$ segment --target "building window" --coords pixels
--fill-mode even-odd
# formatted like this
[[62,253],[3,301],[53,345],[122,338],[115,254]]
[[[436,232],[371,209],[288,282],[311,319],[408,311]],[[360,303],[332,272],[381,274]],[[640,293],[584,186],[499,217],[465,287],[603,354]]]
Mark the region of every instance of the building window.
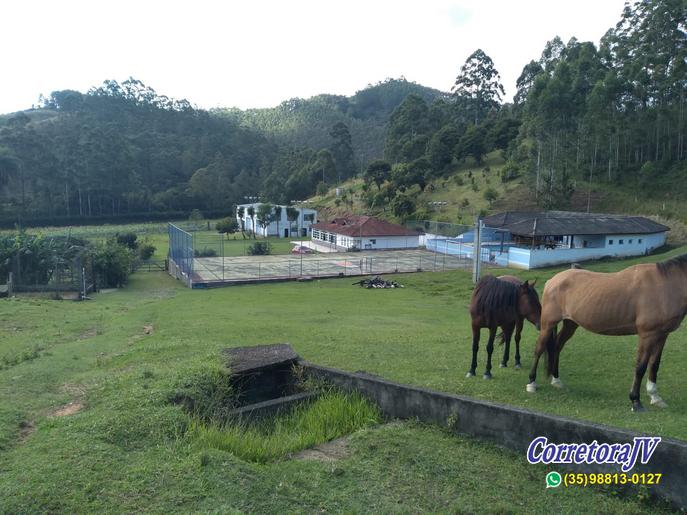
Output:
[[623,245],[624,244],[624,240],[623,239],[619,239],[618,243],[619,245]]
[[609,245],[613,245],[613,239],[609,239]]
[[642,244],[642,239],[638,239],[638,244]]
[[374,245],[376,244],[376,239],[370,239],[370,243]]
[[628,244],[632,244],[633,243],[633,239],[629,239],[628,242]]

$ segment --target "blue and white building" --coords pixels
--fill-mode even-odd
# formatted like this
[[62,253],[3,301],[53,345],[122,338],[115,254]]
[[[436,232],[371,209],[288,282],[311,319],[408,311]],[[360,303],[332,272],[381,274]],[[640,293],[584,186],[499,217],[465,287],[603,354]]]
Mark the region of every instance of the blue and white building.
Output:
[[[482,245],[480,253],[482,260],[511,268],[530,269],[594,260],[609,257],[615,258],[645,255],[665,245],[668,227],[645,217],[620,215],[550,211],[546,212],[504,212],[487,217],[483,220]],[[470,258],[474,255],[473,230],[452,238],[427,240],[427,248],[439,252]]]

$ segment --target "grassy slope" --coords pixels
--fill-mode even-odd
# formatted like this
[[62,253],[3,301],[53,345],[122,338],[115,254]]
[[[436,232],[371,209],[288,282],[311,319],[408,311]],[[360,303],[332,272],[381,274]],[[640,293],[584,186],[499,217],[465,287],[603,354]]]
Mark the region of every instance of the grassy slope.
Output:
[[[546,385],[535,395],[525,394],[526,370],[496,369],[493,382],[464,378],[470,358],[470,333],[467,309],[470,287],[469,275],[462,272],[409,274],[397,278],[407,287],[400,290],[366,290],[351,286],[350,279],[238,287],[192,292],[161,273],[135,274],[127,290],[97,295],[93,302],[77,303],[33,299],[3,300],[0,304],[0,326],[6,329],[0,344],[0,357],[17,358],[21,363],[0,370],[0,511],[197,510],[313,511],[320,509],[355,511],[481,510],[514,508],[537,512],[640,511],[646,508],[636,500],[622,500],[588,490],[544,491],[545,469],[526,465],[522,456],[471,440],[446,435],[441,429],[409,424],[363,430],[352,437],[352,456],[334,464],[286,461],[264,465],[249,464],[224,451],[210,451],[209,465],[202,467],[200,454],[185,431],[189,419],[167,400],[180,380],[201,367],[216,366],[220,348],[288,341],[307,360],[350,370],[365,370],[395,380],[673,437],[687,439],[687,399],[682,394],[680,378],[687,355],[683,328],[670,337],[665,351],[658,385],[670,407],[667,411],[652,410],[639,416],[630,413],[627,397],[634,359],[635,339],[602,337],[580,331],[566,348],[561,364],[562,378],[569,387],[561,392]],[[69,402],[83,402],[85,410],[63,419],[49,417],[52,410]],[[524,335],[523,361],[527,366],[535,334],[529,326]],[[636,260],[594,266],[606,270],[620,268]],[[540,271],[522,275],[544,279],[553,272]],[[154,325],[153,334],[143,335],[144,324]]]
[[[482,211],[508,209],[512,207],[513,197],[521,203],[527,194],[519,180],[502,183],[499,173],[505,162],[498,150],[487,155],[481,165],[477,165],[471,160],[461,164],[447,177],[432,181],[430,186],[422,193],[417,186],[409,190],[416,201],[417,210],[426,210],[428,219],[459,224],[473,224],[475,215]],[[393,216],[388,209],[370,208],[363,202],[362,179],[353,179],[339,186],[345,190],[351,203],[341,202],[337,207],[336,202],[335,189],[331,189],[326,195],[313,197],[311,206],[320,211],[318,215],[318,219],[328,219],[335,215],[346,213],[368,213],[392,219]],[[499,198],[490,206],[488,201],[484,199],[484,191],[490,187],[497,191]],[[433,202],[447,202],[442,206],[430,205]],[[474,177],[476,189],[472,185],[470,174]]]

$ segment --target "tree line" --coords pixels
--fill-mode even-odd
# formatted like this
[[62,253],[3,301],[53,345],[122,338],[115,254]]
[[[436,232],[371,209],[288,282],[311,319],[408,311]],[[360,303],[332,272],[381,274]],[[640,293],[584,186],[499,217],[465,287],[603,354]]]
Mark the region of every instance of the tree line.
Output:
[[365,198],[369,206],[390,207],[396,216],[420,215],[414,199],[436,179],[451,175],[459,162],[471,160],[480,165],[485,154],[499,149],[507,161],[500,178],[505,181],[520,178],[532,189],[541,207],[563,207],[574,190],[601,183],[612,185],[634,183],[649,187],[658,176],[682,173],[685,159],[685,91],[687,87],[687,48],[685,30],[687,11],[684,0],[638,0],[626,5],[616,26],[609,29],[598,44],[555,38],[547,43],[540,56],[524,65],[512,103],[504,103],[504,90],[493,61],[478,48],[461,67],[450,93],[443,93],[396,78],[372,85],[349,98],[323,94],[310,100],[292,99],[273,109],[241,112],[234,110],[203,111],[184,100],[172,100],[133,78],[121,83],[109,80],[87,92],[57,91],[42,100],[38,108],[0,118],[0,221],[46,217],[112,218],[131,214],[197,210],[234,212],[232,206],[256,196],[279,205],[303,199],[359,174],[366,178]]
[[685,170],[685,96],[687,88],[687,4],[681,0],[642,0],[626,4],[619,22],[604,35],[599,46],[573,38],[565,44],[558,36],[547,43],[539,59],[526,63],[517,81],[517,90],[512,104],[502,103],[503,90],[498,72],[489,56],[479,48],[467,59],[456,79],[450,99],[439,98],[430,103],[412,94],[395,110],[389,121],[383,160],[372,163],[365,172],[366,183],[377,187],[367,189],[367,205],[389,205],[397,216],[410,215],[415,208],[408,187],[422,192],[430,181],[452,172],[457,163],[471,158],[478,166],[487,152],[500,149],[507,161],[500,178],[506,182],[520,176],[533,191],[540,206],[547,208],[565,208],[576,186],[585,188],[588,194],[599,181],[610,185],[631,184],[650,190],[659,175],[672,174],[679,178]]

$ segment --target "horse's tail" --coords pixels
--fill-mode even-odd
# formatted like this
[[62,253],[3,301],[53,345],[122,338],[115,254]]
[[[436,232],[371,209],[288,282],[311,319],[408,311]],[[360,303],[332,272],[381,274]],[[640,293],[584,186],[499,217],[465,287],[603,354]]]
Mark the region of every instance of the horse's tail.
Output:
[[546,342],[546,346],[545,351],[547,355],[546,367],[547,369],[547,376],[551,376],[555,367],[556,353],[557,328],[555,326],[549,333]]

